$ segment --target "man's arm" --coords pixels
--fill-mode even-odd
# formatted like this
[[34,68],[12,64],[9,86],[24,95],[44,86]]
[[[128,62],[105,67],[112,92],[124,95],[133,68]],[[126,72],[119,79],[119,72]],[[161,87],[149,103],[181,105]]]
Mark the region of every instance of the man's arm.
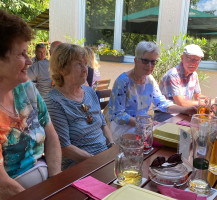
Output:
[[196,114],[197,112],[197,106],[184,107],[174,104],[170,105],[167,109],[167,112],[170,113],[180,113],[190,115]]
[[15,195],[24,190],[25,190],[20,184],[13,179],[9,177],[7,173],[4,168],[4,166],[0,166],[0,197],[1,200],[5,200]]
[[185,96],[178,95],[180,96],[173,96],[174,103],[180,106],[186,107],[193,106],[197,106],[198,104],[198,98],[201,97],[205,97],[205,95],[200,94],[202,93],[196,93],[198,94],[194,94],[194,98],[191,100],[187,100],[183,97]]
[[48,171],[49,177],[53,176],[61,172],[61,160],[62,158],[60,144],[57,134],[54,128],[52,123],[50,122],[45,128],[46,137],[45,142],[45,154],[46,162],[48,166]]

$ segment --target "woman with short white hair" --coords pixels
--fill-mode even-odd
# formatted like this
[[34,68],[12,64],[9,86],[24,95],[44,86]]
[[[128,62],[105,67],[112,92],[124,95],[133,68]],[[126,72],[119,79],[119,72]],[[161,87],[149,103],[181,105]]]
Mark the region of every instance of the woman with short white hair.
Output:
[[152,102],[162,112],[191,114],[196,113],[197,108],[193,107],[182,107],[175,104],[174,105],[172,101],[166,100],[165,96],[162,95],[158,85],[152,75],[151,75],[157,62],[159,55],[159,50],[156,44],[152,42],[142,41],[136,46],[135,52],[135,57],[134,59],[135,65],[133,69],[127,72],[122,73],[116,80],[113,87],[111,97],[109,103],[109,118],[111,122],[110,127],[114,140],[118,141],[121,134],[131,131],[134,131],[135,123],[135,118],[137,114],[142,115],[147,115],[149,109]]

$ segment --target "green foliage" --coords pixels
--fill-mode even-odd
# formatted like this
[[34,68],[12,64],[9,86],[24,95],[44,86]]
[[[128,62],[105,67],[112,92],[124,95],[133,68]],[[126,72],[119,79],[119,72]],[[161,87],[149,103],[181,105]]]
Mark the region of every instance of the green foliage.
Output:
[[86,39],[84,38],[83,38],[80,40],[74,39],[76,38],[71,38],[71,36],[68,36],[66,33],[65,38],[71,42],[72,43],[80,46],[84,46],[84,43]]
[[102,42],[104,41],[100,40],[102,43],[99,45],[98,46],[96,52],[97,54],[104,55],[108,55],[119,56],[123,56],[125,54],[123,50],[111,49],[111,47],[108,43],[104,43]]
[[14,14],[21,17],[22,18],[26,21],[28,21],[32,19],[38,15],[43,11],[49,7],[49,0],[1,0],[0,2],[0,6],[1,8],[9,13]]
[[[163,44],[161,42],[158,45],[160,49],[160,54],[157,65],[156,65],[154,70],[152,74],[158,83],[161,79],[164,74],[170,69],[175,66],[179,64],[181,60],[181,56],[183,52],[185,46],[189,44],[196,44],[200,46],[203,50],[203,45],[204,47],[207,43],[207,40],[204,38],[201,39],[190,37],[186,35],[182,35],[178,36],[174,36],[173,39],[173,45],[168,49],[164,48]],[[201,81],[207,78],[206,74],[202,74],[204,75],[199,75],[199,80]],[[183,42],[182,42],[180,46],[178,44],[178,40],[181,36]]]

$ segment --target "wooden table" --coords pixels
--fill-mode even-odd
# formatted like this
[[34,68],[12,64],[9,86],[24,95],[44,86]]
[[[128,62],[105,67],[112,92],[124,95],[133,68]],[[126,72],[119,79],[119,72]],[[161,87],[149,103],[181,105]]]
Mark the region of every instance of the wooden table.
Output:
[[[113,147],[76,165],[53,177],[44,182],[39,184],[20,193],[10,199],[17,200],[22,200],[29,199],[33,200],[46,199],[52,200],[59,199],[73,199],[77,200],[84,199],[88,199],[87,196],[71,186],[72,182],[82,178],[90,175],[95,178],[105,183],[113,186],[117,188],[120,187],[112,183],[115,179],[114,172],[114,160],[119,151],[118,145],[114,145]],[[151,181],[148,176],[148,169],[152,161],[158,156],[162,156],[168,157],[173,154],[176,153],[176,149],[164,147],[160,148],[155,148],[149,155],[145,155],[143,165],[143,176],[149,180],[141,187],[158,192],[156,184]],[[184,115],[178,115],[164,122],[168,122],[175,123],[178,121],[183,120],[189,121],[190,118]],[[216,175],[213,178],[212,186],[216,186]]]

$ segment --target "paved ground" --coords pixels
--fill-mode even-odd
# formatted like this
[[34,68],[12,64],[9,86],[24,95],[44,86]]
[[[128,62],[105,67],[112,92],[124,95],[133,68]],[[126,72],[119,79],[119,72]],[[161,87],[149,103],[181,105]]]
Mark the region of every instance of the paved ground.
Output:
[[100,66],[99,70],[101,75],[101,79],[111,79],[111,82],[109,88],[112,88],[114,82],[119,75],[124,72],[128,71],[134,67],[133,63],[131,64],[121,63],[111,62],[107,62],[99,61]]
[[[101,74],[101,79],[111,79],[111,82],[109,88],[112,88],[114,82],[119,75],[124,72],[128,71],[134,67],[134,64],[132,63],[129,64],[125,63],[107,62],[99,61],[100,66],[99,70]],[[217,82],[217,71],[198,71],[199,73],[206,74],[208,78],[205,80],[200,84],[202,92],[202,94],[203,94],[212,98],[217,97],[217,86],[216,88]]]

